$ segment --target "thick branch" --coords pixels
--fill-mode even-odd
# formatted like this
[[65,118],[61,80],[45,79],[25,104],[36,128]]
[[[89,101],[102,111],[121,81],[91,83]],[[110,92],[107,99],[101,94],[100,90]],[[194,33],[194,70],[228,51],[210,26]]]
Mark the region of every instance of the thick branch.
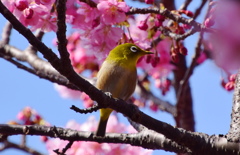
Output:
[[235,87],[233,99],[233,103],[231,116],[231,120],[230,129],[228,135],[228,140],[234,142],[240,142],[240,111],[240,72],[238,72],[235,83]]
[[63,140],[74,141],[91,141],[101,143],[117,143],[130,144],[134,146],[140,146],[149,149],[163,149],[167,151],[172,151],[181,153],[185,153],[189,151],[190,150],[185,149],[174,142],[171,141],[163,136],[152,131],[152,132],[149,131],[145,132],[130,134],[108,133],[107,133],[105,137],[102,137],[94,136],[94,133],[90,132],[80,131],[55,127],[43,126],[38,126],[10,125],[0,125],[0,132],[1,134],[12,135],[17,135],[21,134],[28,135],[33,135],[46,136],[55,138],[59,138]]

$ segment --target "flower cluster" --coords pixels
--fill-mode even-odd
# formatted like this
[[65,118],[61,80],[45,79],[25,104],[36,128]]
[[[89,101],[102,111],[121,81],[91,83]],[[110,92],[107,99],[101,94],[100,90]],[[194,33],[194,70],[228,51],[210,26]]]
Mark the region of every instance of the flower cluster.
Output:
[[52,9],[53,4],[55,0],[3,0],[2,2],[7,6],[9,10],[13,13],[22,24],[26,26],[31,26],[31,30],[35,30],[40,28],[43,31],[47,32],[51,31],[55,31],[57,30],[56,23],[56,17],[55,13],[51,11]]
[[240,23],[240,18],[239,20],[238,15],[240,12],[240,6],[238,2],[232,1],[221,1],[217,2],[211,3],[211,9],[209,13],[208,17],[205,21],[205,25],[206,27],[210,27],[216,29],[218,33],[213,33],[206,37],[205,43],[206,41],[205,48],[206,48],[210,51],[216,64],[224,70],[228,75],[234,72],[238,69],[240,64],[239,61],[240,56],[239,53],[240,35],[239,31]]
[[[96,142],[86,142],[80,141],[78,142],[74,142],[72,146],[67,150],[66,154],[71,155],[83,155],[81,154],[90,155],[108,155],[115,154],[122,155],[120,154],[129,155],[135,154],[144,155],[150,155],[152,152],[152,150],[146,150],[142,148],[124,144],[116,144],[104,143],[100,144]],[[121,133],[125,132],[129,132],[131,133],[136,132],[132,127],[128,126],[126,126],[118,121],[117,117],[113,115],[111,115],[109,119],[109,122],[106,131],[109,132]],[[90,117],[86,122],[82,124],[78,124],[77,122],[73,121],[69,121],[66,126],[66,128],[68,128],[81,131],[95,131],[97,127],[97,122],[94,117]],[[67,145],[68,141],[61,140],[57,139],[49,139],[46,143],[47,149],[50,155],[54,155],[56,154],[52,151],[57,149],[61,150]]]
[[37,110],[35,110],[30,107],[25,107],[24,109],[17,114],[17,121],[10,121],[9,124],[13,124],[26,125],[50,125],[35,111]]
[[[17,119],[16,121],[14,120],[8,122],[8,124],[19,125],[45,125],[49,126],[50,124],[42,118],[42,116],[35,110],[30,107],[25,107],[24,109],[17,114]],[[45,136],[41,136],[41,140],[44,142],[45,142],[49,139]]]

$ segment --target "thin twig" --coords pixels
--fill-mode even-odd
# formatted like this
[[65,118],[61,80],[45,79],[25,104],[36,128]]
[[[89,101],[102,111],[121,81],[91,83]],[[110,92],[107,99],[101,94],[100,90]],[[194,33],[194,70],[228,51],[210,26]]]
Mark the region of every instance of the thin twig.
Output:
[[177,34],[172,32],[168,29],[164,27],[160,27],[159,30],[164,34],[162,35],[168,36],[173,39],[177,41],[183,40],[191,35],[192,35],[198,31],[194,28],[191,29],[183,34]]
[[161,10],[154,8],[134,8],[132,7],[129,12],[125,13],[128,14],[146,14],[151,13],[160,14],[178,23],[188,24],[189,25],[193,26],[196,30],[198,32],[204,31],[205,32],[216,32],[213,29],[205,27],[205,26],[195,21],[191,18],[188,19],[175,14],[170,11],[166,9]]
[[[32,54],[36,54],[37,53],[37,49],[30,44],[26,49],[25,52],[30,52]],[[44,34],[44,32],[39,29],[38,29],[35,35],[37,39],[39,39],[41,41]]]
[[22,145],[17,144],[12,142],[6,141],[3,143],[2,144],[4,145],[1,145],[0,150],[0,152],[5,151],[7,149],[16,149],[30,154],[35,155],[44,155],[44,154],[29,147]]
[[0,43],[3,45],[5,45],[9,43],[10,39],[11,32],[12,28],[12,24],[9,22],[7,22],[2,32],[2,39]]
[[81,2],[87,3],[88,5],[92,7],[92,8],[97,7],[97,5],[94,1],[90,0],[78,0]]
[[148,100],[152,100],[154,103],[154,104],[158,105],[158,108],[163,111],[167,112],[173,115],[174,117],[176,114],[176,110],[175,106],[170,103],[166,101],[164,101],[154,95],[149,91],[148,91],[142,86],[141,82],[138,81],[137,87],[139,91],[138,93],[142,96],[140,97],[144,97],[148,99]]
[[91,107],[83,109],[79,109],[79,108],[73,105],[69,108],[71,109],[78,113],[83,113],[84,114],[91,113],[100,109],[101,107],[100,108],[98,104],[95,104]]
[[187,10],[188,5],[193,1],[191,0],[185,0],[185,2],[180,6],[179,10]]
[[66,148],[63,148],[62,152],[63,154],[67,152],[66,151],[70,148],[71,148],[72,144],[73,146],[74,141],[69,141],[69,143],[64,147]]
[[[194,55],[190,65],[185,74],[183,80],[181,80],[179,90],[177,96],[177,103],[179,102],[180,98],[183,94],[182,94],[189,80],[189,79],[191,76],[194,70],[194,69],[197,65],[197,60],[199,57],[202,51],[201,50],[201,46],[204,32],[200,32],[198,40],[196,44],[195,53],[195,55]],[[205,16],[205,17],[204,21],[207,18],[209,10],[210,10],[210,6],[208,6],[208,10]]]
[[204,6],[208,0],[202,0],[202,2],[199,7],[200,8],[197,8],[194,14],[193,19],[196,19],[200,14]]

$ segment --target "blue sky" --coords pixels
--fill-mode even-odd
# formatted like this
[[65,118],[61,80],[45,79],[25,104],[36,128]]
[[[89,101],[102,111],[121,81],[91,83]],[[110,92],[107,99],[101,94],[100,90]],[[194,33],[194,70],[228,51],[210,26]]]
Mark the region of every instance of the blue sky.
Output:
[[[64,99],[60,97],[53,87],[53,84],[48,81],[41,79],[22,70],[18,69],[13,65],[6,61],[0,58],[0,102],[1,106],[0,111],[0,123],[5,123],[16,118],[17,113],[26,106],[29,106],[35,109],[49,122],[53,125],[63,127],[68,121],[73,119],[80,123],[85,122],[90,115],[95,115],[98,119],[98,113],[82,115],[77,114],[68,108],[73,104],[77,106],[81,106],[81,102],[78,100]],[[190,79],[194,104],[194,111],[196,122],[196,130],[199,132],[203,132],[209,134],[226,134],[229,129],[232,100],[232,92],[228,92],[223,89],[220,84],[221,70],[215,66],[213,62],[208,60],[195,69],[193,76]],[[168,123],[174,125],[173,118],[168,114],[164,112],[160,112],[154,113],[147,109],[140,109],[153,117]],[[27,48],[28,42],[15,31],[12,32],[11,44],[21,49]],[[188,64],[190,63],[198,36],[198,34],[196,34],[186,39],[185,44],[189,51],[189,55],[187,56]],[[38,139],[40,137],[28,137],[28,144],[32,147],[44,153],[45,148]],[[55,36],[53,32],[44,36],[43,40],[50,48],[54,48],[52,44],[52,40]],[[0,29],[2,29],[6,21],[0,14]],[[174,93],[170,94],[165,99],[174,103]],[[4,155],[17,154],[13,149],[2,153]],[[194,11],[198,5],[198,4],[191,2],[190,10]],[[168,153],[161,151],[154,151],[154,154],[160,154],[165,155],[174,153]],[[127,122],[125,118],[121,116],[120,121]],[[18,141],[19,137],[10,139],[16,142]],[[200,22],[202,21],[202,16],[196,20]],[[26,153],[17,152],[18,155],[23,155]],[[178,1],[178,6],[183,1]]]

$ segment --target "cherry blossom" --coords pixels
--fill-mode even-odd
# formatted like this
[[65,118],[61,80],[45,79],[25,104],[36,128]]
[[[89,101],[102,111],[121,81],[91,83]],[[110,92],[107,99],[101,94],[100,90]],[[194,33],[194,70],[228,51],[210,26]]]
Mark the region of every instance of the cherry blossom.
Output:
[[115,24],[121,22],[123,22],[126,18],[125,11],[126,13],[129,9],[125,2],[114,0],[103,0],[99,2],[97,6],[98,10],[102,13],[102,17],[101,20],[102,20],[104,24]]

